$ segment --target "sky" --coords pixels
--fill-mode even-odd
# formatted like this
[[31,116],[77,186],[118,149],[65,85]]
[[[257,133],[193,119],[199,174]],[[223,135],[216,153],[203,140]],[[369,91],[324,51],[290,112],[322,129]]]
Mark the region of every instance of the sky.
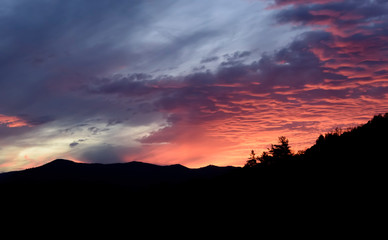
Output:
[[0,172],[35,167],[60,157],[86,163],[106,163],[140,161],[163,165],[180,164],[190,167],[244,165],[252,148],[259,153],[265,150],[281,136],[287,136],[294,151],[303,150],[312,145],[319,135],[337,127],[348,128],[364,123],[377,114],[388,112],[388,0],[197,0],[193,1],[181,0],[49,0],[0,0]]

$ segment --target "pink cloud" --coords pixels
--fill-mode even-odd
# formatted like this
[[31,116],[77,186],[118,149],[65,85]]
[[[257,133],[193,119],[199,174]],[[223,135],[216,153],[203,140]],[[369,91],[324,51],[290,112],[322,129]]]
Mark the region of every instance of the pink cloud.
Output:
[[20,118],[16,116],[9,116],[0,114],[0,125],[5,125],[6,127],[13,128],[19,127],[30,126],[27,122]]

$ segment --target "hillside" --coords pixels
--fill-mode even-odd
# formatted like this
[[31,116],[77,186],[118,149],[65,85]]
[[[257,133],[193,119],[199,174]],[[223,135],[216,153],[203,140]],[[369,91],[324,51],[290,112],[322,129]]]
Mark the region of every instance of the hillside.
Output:
[[[258,163],[252,164],[248,162],[244,170],[243,178],[248,182],[244,188],[251,189],[259,186],[263,193],[275,193],[274,196],[285,195],[289,196],[308,197],[316,196],[326,200],[332,198],[354,201],[367,198],[376,199],[377,203],[386,187],[386,178],[388,154],[388,114],[376,116],[365,124],[346,130],[336,129],[331,132],[319,136],[315,144],[303,152],[294,155],[286,148],[288,154],[284,157],[275,156],[271,151],[263,157],[257,158]],[[285,141],[283,145],[272,145],[278,150],[289,142]]]
[[357,169],[374,168],[377,170],[378,166],[384,167],[387,158],[388,132],[388,113],[384,115],[377,115],[365,124],[350,129],[344,130],[337,128],[334,130],[318,137],[315,144],[304,151],[293,154],[288,143],[288,139],[283,136],[279,137],[279,144],[273,144],[269,150],[262,153],[260,157],[255,154],[253,150],[245,168],[258,168],[263,169],[274,168],[290,170],[294,170],[301,169],[319,171],[334,171],[348,169]]
[[387,145],[388,147],[388,113],[386,114],[376,116],[366,124],[344,131],[338,129],[324,135],[320,135],[316,142],[317,143],[305,151],[304,158],[313,161],[324,163],[333,167],[361,167],[372,166],[377,167],[385,164],[388,154]]

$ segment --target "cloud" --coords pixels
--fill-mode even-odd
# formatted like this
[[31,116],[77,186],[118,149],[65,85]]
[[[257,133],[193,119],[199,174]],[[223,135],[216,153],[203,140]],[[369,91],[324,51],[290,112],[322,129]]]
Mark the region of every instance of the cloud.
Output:
[[107,144],[102,144],[104,145],[96,145],[85,149],[82,153],[80,157],[84,162],[97,163],[105,163],[103,164],[112,163],[117,163],[122,162],[121,154],[121,150],[112,146]]
[[330,3],[344,1],[342,0],[315,0],[314,2],[307,0],[275,0],[275,6],[295,5],[313,4],[325,4]]
[[68,145],[72,148],[77,146],[78,145],[80,144],[77,142],[73,142]]
[[217,56],[210,56],[212,57],[208,57],[201,60],[200,63],[207,63],[215,61],[216,61],[220,58]]
[[7,127],[11,128],[20,127],[29,126],[29,123],[25,121],[19,117],[15,116],[8,116],[0,114],[0,125],[4,125]]
[[221,66],[230,66],[237,65],[242,63],[244,59],[245,58],[251,55],[251,52],[249,51],[245,51],[241,52],[237,51],[232,54],[227,54],[223,55],[223,59],[224,57],[225,61],[221,63]]
[[[101,129],[97,127],[90,127],[87,129],[92,135],[96,135],[101,133],[102,132],[108,131],[111,129],[107,128]],[[109,125],[109,122],[108,123]]]
[[73,148],[79,145],[79,144],[87,141],[87,139],[79,139],[76,141],[74,141],[71,143],[69,145],[70,148]]

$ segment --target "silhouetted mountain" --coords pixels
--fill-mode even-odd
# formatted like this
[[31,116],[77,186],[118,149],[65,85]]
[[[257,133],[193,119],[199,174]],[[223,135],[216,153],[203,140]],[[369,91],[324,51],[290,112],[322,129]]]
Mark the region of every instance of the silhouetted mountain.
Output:
[[195,169],[191,169],[178,164],[166,166],[162,166],[140,162],[136,162],[109,164],[95,164],[77,163],[69,160],[59,159],[48,163],[39,167],[18,171],[6,173],[0,175],[0,184],[11,184],[15,186],[55,187],[68,186],[77,187],[80,185],[96,186],[125,187],[125,190],[136,190],[149,187],[155,187],[163,185],[176,184],[202,179],[210,179],[229,172],[237,168],[235,167],[221,167],[211,166]]

